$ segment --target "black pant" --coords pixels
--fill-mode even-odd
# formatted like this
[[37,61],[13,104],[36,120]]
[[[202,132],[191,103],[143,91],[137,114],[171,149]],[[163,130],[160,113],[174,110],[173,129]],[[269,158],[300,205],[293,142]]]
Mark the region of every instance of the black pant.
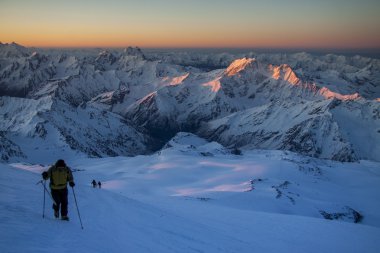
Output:
[[53,198],[55,202],[55,204],[53,204],[53,209],[58,212],[61,208],[61,216],[67,216],[68,210],[68,189],[66,188],[58,190],[52,189],[51,188],[51,193]]

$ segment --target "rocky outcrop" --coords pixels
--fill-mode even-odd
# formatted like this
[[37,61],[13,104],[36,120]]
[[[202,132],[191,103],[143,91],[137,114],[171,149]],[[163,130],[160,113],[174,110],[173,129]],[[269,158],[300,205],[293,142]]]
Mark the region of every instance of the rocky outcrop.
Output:
[[19,146],[7,138],[6,139],[5,134],[4,132],[0,132],[0,162],[8,162],[14,159],[16,160],[22,158],[24,159],[28,157],[24,154]]

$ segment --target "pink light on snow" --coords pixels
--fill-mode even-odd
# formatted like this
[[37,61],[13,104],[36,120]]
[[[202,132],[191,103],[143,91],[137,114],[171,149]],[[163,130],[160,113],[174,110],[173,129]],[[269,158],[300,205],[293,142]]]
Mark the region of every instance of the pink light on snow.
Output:
[[196,194],[204,192],[204,190],[200,188],[183,188],[181,189],[177,189],[174,191],[177,193],[172,196],[187,196]]
[[155,164],[149,167],[151,169],[158,170],[169,169],[178,167],[178,165],[174,163],[158,163],[156,164]]
[[248,182],[240,182],[242,183],[232,184],[225,184],[217,185],[213,187],[209,188],[199,188],[201,187],[195,188],[187,188],[177,189],[175,190],[176,194],[173,195],[176,196],[187,196],[204,193],[217,192],[242,192],[247,191],[250,187],[250,183]]
[[231,76],[235,75],[246,68],[247,66],[247,65],[251,64],[254,60],[253,58],[241,58],[243,59],[238,59],[232,62],[226,70],[226,72],[227,76]]
[[43,171],[48,169],[48,167],[44,167],[40,165],[28,165],[19,163],[10,164],[10,165],[15,168],[24,170],[36,173],[41,173]]
[[254,164],[246,164],[234,163],[230,164],[222,163],[207,161],[203,161],[198,164],[205,166],[216,167],[227,169],[231,169],[229,170],[233,173],[229,174],[226,174],[207,179],[205,182],[214,182],[235,176],[239,173],[241,174],[242,173],[246,176],[258,176],[262,174],[265,170],[265,166],[258,165]]
[[248,188],[249,190],[249,182],[242,182],[244,183],[234,184],[225,184],[216,186],[212,188],[205,190],[208,192],[242,192],[247,190]]
[[170,82],[170,85],[177,85],[183,82],[189,75],[189,73],[186,74],[181,76],[175,77],[174,76]]
[[348,95],[343,95],[339,93],[334,92],[325,87],[324,87],[320,89],[319,92],[322,96],[328,99],[333,98],[337,98],[337,99],[346,101],[351,100],[355,100],[361,97],[360,96],[358,93],[356,93]]
[[269,65],[269,71],[273,72],[272,73],[272,78],[276,79],[277,80],[281,78],[286,81],[293,85],[297,85],[298,84],[300,80],[299,79],[289,65],[285,64],[278,66]]
[[245,171],[243,172],[251,171],[256,173],[254,174],[258,174],[258,172],[260,172],[264,171],[265,168],[263,166],[259,166],[254,164],[244,164],[234,163],[230,164],[214,162],[210,161],[203,161],[198,164],[203,165],[204,165],[208,166],[226,168],[229,168],[234,171],[236,172],[240,172]]
[[125,184],[126,183],[120,180],[111,180],[109,181],[102,182],[102,188],[114,190],[117,189],[122,189]]
[[218,78],[213,80],[209,82],[203,84],[203,86],[207,87],[211,87],[211,90],[214,92],[218,92],[220,90],[221,86],[220,79],[221,79],[220,77]]
[[202,161],[198,164],[203,165],[204,165],[216,167],[232,168],[233,168],[237,165],[233,164],[229,164],[216,162],[208,161]]

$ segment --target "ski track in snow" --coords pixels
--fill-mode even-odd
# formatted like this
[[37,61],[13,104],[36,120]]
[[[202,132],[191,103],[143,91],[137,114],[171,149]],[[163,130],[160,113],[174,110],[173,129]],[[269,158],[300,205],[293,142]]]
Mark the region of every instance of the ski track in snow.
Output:
[[[0,252],[7,252],[380,252],[380,222],[378,197],[380,190],[379,164],[374,162],[342,163],[312,159],[281,151],[257,151],[247,152],[243,156],[219,155],[204,157],[181,146],[164,150],[159,154],[129,158],[79,159],[67,162],[75,170],[74,175],[76,183],[75,191],[84,227],[81,229],[71,188],[69,191],[69,222],[54,219],[50,199],[46,196],[46,217],[42,219],[43,187],[35,184],[41,179],[40,173],[47,167],[24,164],[0,164]],[[318,212],[319,208],[337,212],[346,205],[359,211],[364,217],[360,224],[340,220],[332,221],[324,219]],[[91,179],[102,180],[102,189],[90,187]],[[249,180],[253,180],[253,189],[249,190],[251,185]]]

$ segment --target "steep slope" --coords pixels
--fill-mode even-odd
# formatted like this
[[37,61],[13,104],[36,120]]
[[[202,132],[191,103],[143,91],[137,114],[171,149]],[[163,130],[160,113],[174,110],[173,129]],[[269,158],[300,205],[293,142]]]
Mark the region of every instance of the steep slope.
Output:
[[[343,111],[350,110],[350,105],[342,104],[337,100],[323,100],[325,101],[305,102],[302,104],[285,102],[257,107],[233,114],[224,118],[209,122],[199,133],[226,146],[242,148],[277,149],[288,150],[311,156],[342,161],[356,161],[359,157],[364,158],[362,153],[355,154],[363,150],[363,145],[368,145],[367,141],[360,141],[351,139],[349,135],[343,135],[344,132],[350,132],[350,126],[349,122],[337,122],[335,119],[334,110]],[[369,138],[371,135],[375,144],[379,140],[376,131],[379,126],[377,118],[371,118],[369,124],[366,124],[368,132]],[[377,148],[370,151],[367,148],[366,158],[377,160]],[[357,143],[356,149],[353,146],[353,142]]]
[[25,154],[24,154],[19,146],[4,136],[5,134],[4,132],[0,132],[0,152],[1,156],[0,158],[0,162],[8,162],[14,158],[26,158]]
[[71,157],[78,154],[87,155],[93,157],[142,154],[149,151],[148,144],[149,138],[139,132],[119,116],[107,111],[101,111],[95,108],[80,107],[75,108],[61,101],[53,99],[49,97],[38,99],[40,100],[6,97],[0,97],[0,113],[1,117],[0,130],[2,133],[2,139],[6,140],[3,155],[5,160],[15,161],[19,160],[38,161],[45,161],[53,156]]

